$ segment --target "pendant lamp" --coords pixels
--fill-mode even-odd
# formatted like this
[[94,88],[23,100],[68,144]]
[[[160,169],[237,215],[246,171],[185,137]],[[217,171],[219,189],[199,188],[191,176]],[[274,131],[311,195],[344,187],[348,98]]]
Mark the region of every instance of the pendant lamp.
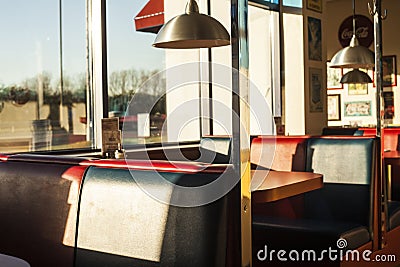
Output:
[[353,69],[341,77],[340,83],[359,83],[363,84],[368,83],[372,83],[372,80],[369,75],[365,72],[358,69]]
[[185,14],[179,15],[173,18],[164,25],[160,30],[153,45],[154,47],[163,48],[181,49],[200,48],[207,48],[223,46],[230,44],[230,37],[228,32],[220,22],[210,16],[204,14],[200,14],[198,6],[195,0],[189,0],[186,6],[186,10]]
[[360,45],[356,35],[356,31],[355,8],[355,0],[353,0],[353,35],[349,46],[344,48],[340,50],[335,54],[331,60],[330,67],[335,68],[352,68],[356,69],[361,68],[373,68],[375,64],[375,60],[374,53],[366,47]]

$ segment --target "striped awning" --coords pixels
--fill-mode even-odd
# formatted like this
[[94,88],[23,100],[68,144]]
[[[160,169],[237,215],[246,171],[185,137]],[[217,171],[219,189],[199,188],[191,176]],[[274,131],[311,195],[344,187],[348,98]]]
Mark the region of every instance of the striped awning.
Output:
[[142,10],[138,13],[134,19],[136,30],[137,31],[157,33],[164,23],[164,0],[149,0]]

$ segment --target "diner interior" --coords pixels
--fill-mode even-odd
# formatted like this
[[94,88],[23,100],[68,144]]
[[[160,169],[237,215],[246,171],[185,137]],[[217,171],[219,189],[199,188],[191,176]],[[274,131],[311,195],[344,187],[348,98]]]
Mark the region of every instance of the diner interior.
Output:
[[2,1],[0,11],[3,37],[0,54],[0,267],[213,266],[355,266],[400,267],[400,99],[397,57],[400,53],[397,28],[400,23],[400,2],[393,0],[60,0],[19,1]]

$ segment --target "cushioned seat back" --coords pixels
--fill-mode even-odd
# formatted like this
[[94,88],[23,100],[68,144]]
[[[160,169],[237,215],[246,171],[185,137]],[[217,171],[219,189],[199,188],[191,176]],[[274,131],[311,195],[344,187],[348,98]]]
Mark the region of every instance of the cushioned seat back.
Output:
[[250,159],[252,164],[259,166],[281,171],[305,171],[305,144],[309,136],[261,136],[263,137],[254,138],[251,144],[251,150]]
[[71,214],[75,212],[72,205],[78,202],[78,185],[64,175],[82,159],[57,156],[17,155],[8,157],[7,161],[0,161],[0,253],[11,255],[24,259],[32,266],[48,266],[69,267],[73,265],[74,253],[73,244],[67,246],[65,240],[75,234],[73,226],[68,228],[68,222]]
[[372,202],[374,167],[375,161],[374,157],[375,145],[375,139],[363,137],[332,137],[312,138],[308,140],[306,170],[324,174],[324,187],[320,190],[308,193],[305,197],[305,213],[307,217],[313,218],[324,219],[332,221],[341,221],[352,222],[371,227],[372,209]]
[[[196,207],[176,207],[168,203],[179,201],[183,196],[170,184],[160,183],[160,177],[175,184],[191,187],[206,184],[215,180],[221,174],[215,173],[201,173],[161,172],[142,170],[135,170],[92,167],[88,168],[83,184],[81,194],[77,240],[76,267],[91,266],[225,266],[227,241],[227,196],[209,204]],[[168,200],[165,204],[154,197],[153,193],[163,195]],[[201,198],[206,196],[193,194],[192,198]]]
[[335,127],[327,127],[323,129],[322,134],[323,136],[330,135],[338,136],[340,135],[344,136],[343,135],[351,136],[356,134],[355,133],[358,131],[358,128],[353,128]]
[[208,136],[206,137],[202,137],[200,141],[200,157],[197,161],[203,162],[221,164],[226,164],[231,162],[231,138],[223,136]]

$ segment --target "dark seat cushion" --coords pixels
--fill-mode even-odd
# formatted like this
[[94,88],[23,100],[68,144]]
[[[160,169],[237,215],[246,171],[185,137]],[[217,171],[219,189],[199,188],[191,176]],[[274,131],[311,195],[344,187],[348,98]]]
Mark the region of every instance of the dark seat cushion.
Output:
[[[162,177],[170,182],[187,187],[194,187],[209,183],[219,177],[220,173],[194,173],[166,172],[88,167],[82,187],[77,242],[76,267],[89,266],[178,266],[209,266],[225,266],[227,245],[227,195],[207,205],[191,207],[181,207],[170,205],[183,197],[188,197],[178,193],[170,184],[160,183],[157,179]],[[160,193],[167,198],[160,202],[153,193]],[[191,198],[200,198],[204,196],[192,194]],[[141,187],[146,186],[146,191]]]
[[388,229],[391,230],[395,228],[396,227],[400,226],[400,202],[398,201],[389,201],[388,204]]
[[303,219],[290,219],[261,216],[255,216],[253,219],[253,235],[257,243],[273,246],[271,249],[287,248],[296,249],[313,249],[317,251],[330,248],[337,249],[337,241],[341,238],[347,241],[346,249],[354,249],[370,241],[370,235],[368,229],[364,226],[358,224],[346,222],[338,222],[326,221],[322,222],[317,220]]
[[324,183],[323,188],[309,192],[304,195],[304,214],[305,218],[314,219],[325,221],[344,221],[362,225],[369,226],[371,217],[370,214],[370,204],[371,200],[370,195],[370,187],[366,185],[339,184],[335,183]]

